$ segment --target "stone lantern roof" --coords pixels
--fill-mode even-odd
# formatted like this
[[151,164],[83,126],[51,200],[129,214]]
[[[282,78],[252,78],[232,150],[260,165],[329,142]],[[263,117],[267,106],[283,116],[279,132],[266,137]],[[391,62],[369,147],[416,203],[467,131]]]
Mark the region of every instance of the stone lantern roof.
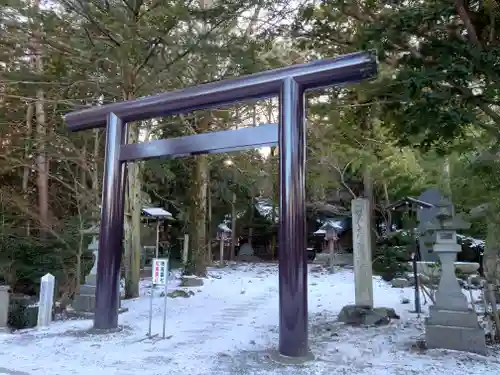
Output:
[[446,230],[447,231],[455,231],[470,228],[470,223],[464,220],[461,214],[453,215],[448,204],[439,204],[439,210],[434,219],[425,224],[425,230],[433,232]]
[[226,224],[220,223],[222,224],[219,224],[217,228],[219,232],[226,233],[232,233],[232,231]]

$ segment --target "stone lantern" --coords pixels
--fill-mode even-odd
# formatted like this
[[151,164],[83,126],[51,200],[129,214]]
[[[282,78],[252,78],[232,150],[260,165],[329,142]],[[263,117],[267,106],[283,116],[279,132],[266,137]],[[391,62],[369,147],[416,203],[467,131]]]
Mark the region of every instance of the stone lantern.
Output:
[[223,264],[224,256],[224,243],[230,238],[232,231],[227,225],[223,224],[219,224],[217,228],[217,238],[220,242],[220,262],[221,266]]
[[[92,317],[94,312],[95,304],[95,295],[97,280],[97,270],[99,254],[99,241],[100,225],[95,225],[87,229],[80,231],[84,235],[92,236],[92,240],[88,246],[88,250],[92,251],[93,257],[93,265],[88,275],[86,275],[84,284],[80,285],[78,293],[76,294],[72,303],[72,309],[67,313],[80,317]],[[118,291],[117,295],[119,308],[119,314],[128,310],[121,307],[120,292],[120,283],[117,284]]]
[[338,238],[337,234],[337,230],[335,226],[330,222],[326,222],[321,228],[322,229],[325,231],[325,239],[328,241],[336,241]]
[[335,248],[335,244],[338,239],[337,230],[337,228],[329,221],[327,221],[320,229],[324,230],[325,232],[325,240],[327,241],[329,253],[329,265],[330,273],[334,273]]
[[88,275],[86,275],[84,284],[80,285],[79,291],[75,296],[72,306],[74,310],[77,314],[85,315],[87,314],[91,315],[95,307],[95,295],[97,272],[99,242],[98,238],[99,232],[99,225],[95,225],[90,228],[81,231],[82,234],[92,236],[92,240],[87,249],[93,252],[93,265]]
[[470,228],[470,224],[458,216],[453,216],[449,206],[443,204],[438,207],[439,209],[434,219],[426,225],[426,230],[435,233],[435,243],[432,250],[439,258],[441,269],[441,274],[438,289],[435,295],[435,305],[429,307],[430,316],[426,320],[426,343],[428,348],[441,348],[466,351],[482,354],[486,354],[485,332],[478,322],[477,314],[470,308],[466,297],[457,280],[455,272],[455,262],[457,253],[461,251],[461,247],[457,242],[457,230]]

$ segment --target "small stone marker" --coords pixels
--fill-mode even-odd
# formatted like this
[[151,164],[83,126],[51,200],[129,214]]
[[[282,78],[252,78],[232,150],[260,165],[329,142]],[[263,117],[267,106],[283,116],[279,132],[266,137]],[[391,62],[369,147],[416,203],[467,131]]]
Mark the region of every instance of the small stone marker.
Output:
[[9,301],[10,297],[9,293],[10,287],[6,285],[1,285],[0,288],[0,332],[7,332],[9,331],[8,326],[8,319]]
[[371,245],[372,239],[370,229],[370,207],[369,200],[364,198],[353,199],[351,204],[352,210],[353,238],[353,252],[355,280],[355,305],[373,308],[373,289],[372,262]]
[[48,326],[52,320],[52,314],[54,294],[55,282],[55,277],[49,273],[41,278],[40,298],[39,302],[38,319],[38,326],[43,327]]

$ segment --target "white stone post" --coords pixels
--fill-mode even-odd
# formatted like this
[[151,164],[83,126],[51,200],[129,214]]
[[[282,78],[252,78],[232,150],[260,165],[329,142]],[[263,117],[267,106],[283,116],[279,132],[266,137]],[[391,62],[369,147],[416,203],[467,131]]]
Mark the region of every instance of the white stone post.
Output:
[[39,302],[38,313],[38,321],[37,323],[38,327],[44,327],[49,325],[52,320],[52,314],[54,294],[55,282],[55,277],[49,273],[41,278],[40,298]]
[[362,198],[352,200],[351,204],[352,214],[353,251],[355,282],[355,304],[359,306],[365,306],[373,309],[373,288],[372,265],[371,243],[372,241],[370,221],[370,203],[368,199]]
[[3,286],[0,286],[0,332],[4,332],[8,331],[8,311],[9,309],[10,297],[9,293],[10,287],[5,285],[1,285]]

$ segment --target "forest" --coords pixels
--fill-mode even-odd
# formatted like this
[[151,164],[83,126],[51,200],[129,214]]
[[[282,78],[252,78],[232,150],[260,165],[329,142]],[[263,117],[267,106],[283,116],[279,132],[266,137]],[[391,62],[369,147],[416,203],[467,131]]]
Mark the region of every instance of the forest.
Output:
[[[384,1],[304,0],[296,1],[268,0],[5,0],[0,7],[0,275],[17,293],[36,293],[40,277],[50,271],[57,279],[58,296],[72,298],[87,273],[92,256],[85,230],[99,222],[105,137],[103,129],[70,133],[62,116],[73,110],[142,97],[214,81],[358,51],[375,50],[380,62],[380,75],[373,81],[307,93],[307,203],[311,213],[333,211],[335,215],[350,210],[350,200],[362,196],[371,200],[373,219],[391,223],[386,207],[404,197],[420,195],[426,188],[437,187],[453,200],[456,211],[466,214],[473,225],[466,234],[486,241],[484,257],[492,283],[499,285],[500,229],[500,119],[500,2],[493,0]],[[144,226],[140,211],[145,207],[163,207],[176,219],[161,228],[162,246],[179,259],[184,234],[189,234],[189,258],[184,273],[203,276],[217,251],[217,227],[223,222],[233,229],[228,259],[234,259],[239,237],[266,236],[272,258],[277,248],[274,216],[266,222],[255,217],[255,202],[267,201],[272,217],[278,205],[278,147],[260,150],[128,163],[123,251],[123,272],[127,299],[139,296],[140,261]],[[240,103],[230,107],[128,124],[128,144],[279,122],[278,99]]]

